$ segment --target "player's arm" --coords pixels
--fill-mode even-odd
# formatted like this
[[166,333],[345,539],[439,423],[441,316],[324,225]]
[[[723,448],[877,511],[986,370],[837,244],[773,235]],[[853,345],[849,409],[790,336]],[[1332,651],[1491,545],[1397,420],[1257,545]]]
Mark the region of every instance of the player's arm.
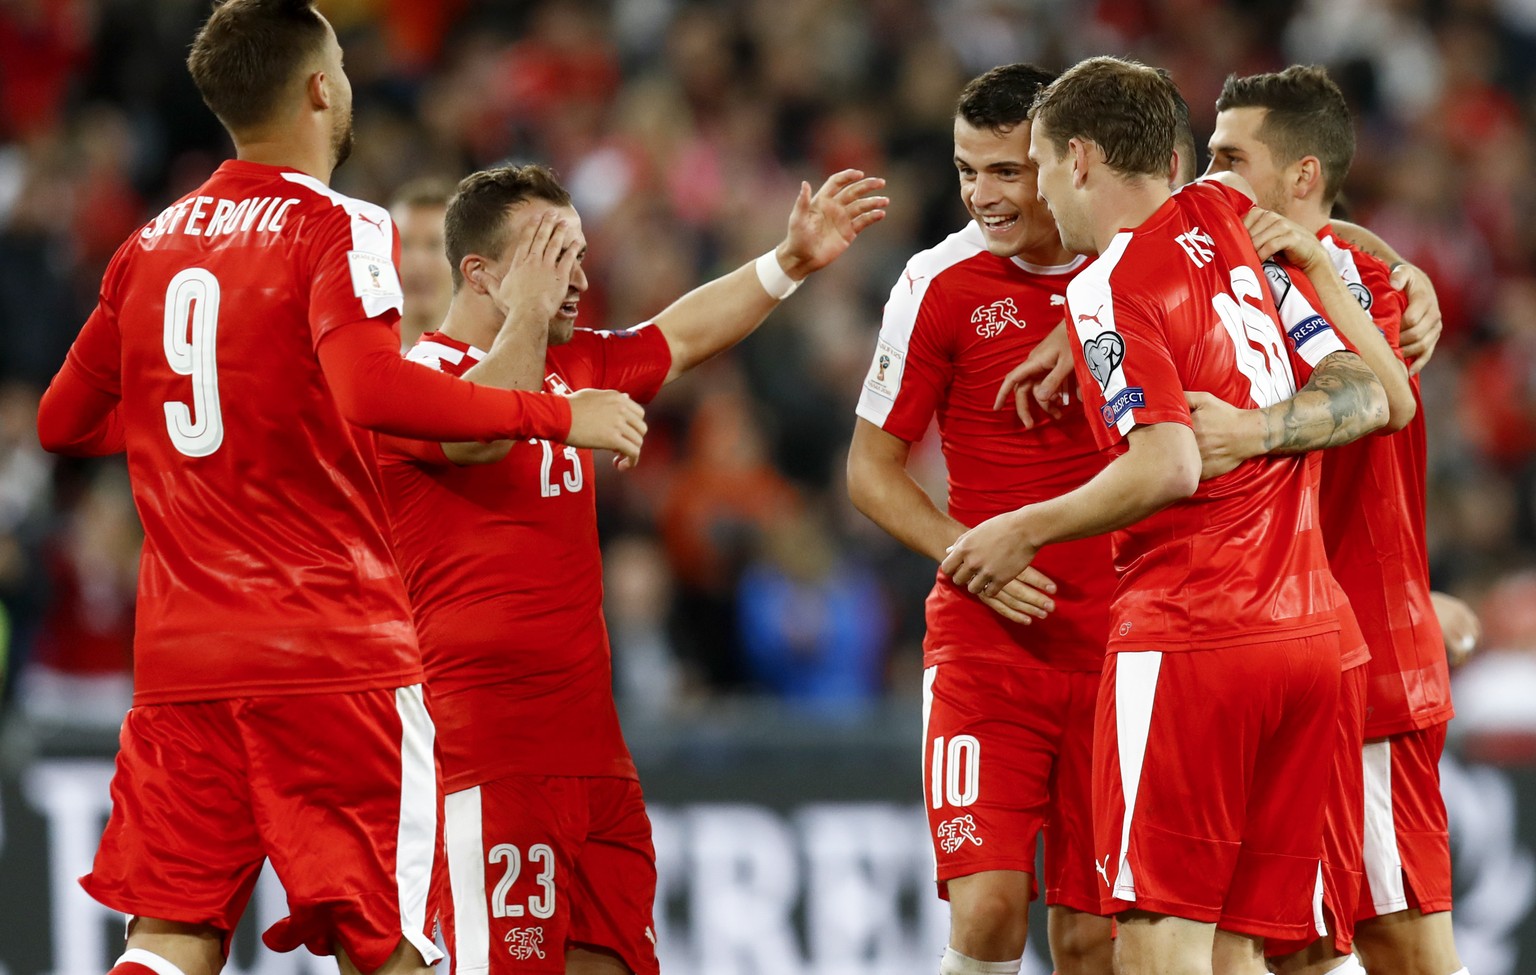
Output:
[[[857,420],[847,463],[848,492],[855,507],[890,535],[914,551],[939,562],[966,529],[962,523],[940,510],[906,470],[911,444],[861,417]],[[1031,568],[1022,580],[1012,579],[995,593],[981,597],[990,607],[1008,619],[1027,624],[1032,617],[1043,618],[1055,608],[1047,593],[1055,592],[1055,584]]]
[[1263,261],[1280,254],[1305,273],[1322,305],[1322,312],[1376,375],[1387,398],[1388,418],[1384,428],[1392,433],[1407,426],[1416,413],[1417,405],[1406,369],[1369,315],[1349,292],[1324,248],[1316,237],[1297,224],[1274,212],[1255,208],[1244,217],[1257,251]]
[[1482,637],[1482,626],[1476,614],[1465,601],[1445,593],[1433,590],[1430,594],[1432,604],[1441,628],[1450,666],[1458,667],[1468,659]]
[[840,257],[858,234],[884,218],[888,198],[870,195],[884,187],[884,179],[869,177],[854,169],[833,174],[813,196],[809,184],[803,182],[789,218],[787,235],[774,251],[684,295],[653,319],[670,346],[671,366],[665,381],[672,382],[684,372],[748,337],[801,280]]
[[1379,236],[1359,225],[1345,221],[1332,221],[1333,230],[1341,237],[1358,248],[1386,262],[1391,269],[1391,286],[1405,295],[1408,304],[1404,311],[1399,343],[1405,358],[1409,363],[1409,376],[1418,374],[1431,359],[1443,330],[1443,321],[1436,292],[1430,279],[1424,271],[1406,260]]
[[116,328],[105,305],[98,305],[72,346],[64,364],[45,392],[39,406],[37,422],[39,443],[47,451],[74,456],[104,456],[125,450],[125,432],[120,413],[119,344]]
[[1191,427],[1177,421],[1135,426],[1126,436],[1127,450],[1084,485],[1061,496],[994,517],[965,533],[953,545],[941,568],[957,584],[976,594],[995,590],[998,580],[1013,579],[1027,567],[1041,548],[1050,543],[1090,537],[1129,526],[1174,503],[1192,496],[1199,486],[1202,459]]

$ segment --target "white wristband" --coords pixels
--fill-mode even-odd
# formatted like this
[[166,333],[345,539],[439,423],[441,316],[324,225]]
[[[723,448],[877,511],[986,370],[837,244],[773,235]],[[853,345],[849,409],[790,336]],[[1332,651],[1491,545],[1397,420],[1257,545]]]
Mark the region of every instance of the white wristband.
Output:
[[802,283],[791,278],[786,274],[779,262],[775,250],[771,250],[755,260],[755,268],[758,279],[765,290],[770,296],[778,300],[783,300],[790,296]]

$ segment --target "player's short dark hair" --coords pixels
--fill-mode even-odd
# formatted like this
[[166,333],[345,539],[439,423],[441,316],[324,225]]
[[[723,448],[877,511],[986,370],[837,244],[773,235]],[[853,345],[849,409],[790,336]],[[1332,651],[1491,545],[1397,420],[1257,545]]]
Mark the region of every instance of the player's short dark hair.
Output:
[[1268,109],[1258,134],[1281,167],[1310,155],[1317,157],[1323,168],[1325,205],[1331,205],[1343,188],[1356,146],[1350,110],[1343,94],[1322,66],[1294,65],[1280,72],[1246,76],[1228,75],[1216,104],[1217,111],[1251,107]]
[[1180,118],[1181,96],[1168,74],[1133,61],[1101,56],[1084,60],[1068,70],[1038,94],[1030,115],[1038,130],[1051,142],[1059,156],[1072,138],[1081,138],[1093,142],[1104,152],[1108,166],[1124,175],[1167,177]]
[[1028,119],[1031,107],[1039,91],[1055,79],[1055,73],[1028,63],[1015,63],[992,68],[968,82],[959,95],[955,115],[977,129],[985,128],[997,133],[1007,132]]
[[281,104],[287,87],[299,69],[322,49],[327,34],[324,22],[310,0],[225,0],[217,5],[197,34],[187,59],[188,69],[205,103],[227,128],[236,132],[270,121]]
[[389,208],[404,207],[446,207],[455,190],[453,182],[447,178],[428,176],[410,180],[397,189],[390,199]]
[[532,199],[544,200],[557,206],[570,206],[571,196],[548,168],[538,164],[528,164],[520,166],[502,166],[476,172],[463,179],[449,202],[445,218],[445,248],[452,271],[454,290],[462,284],[461,262],[466,255],[473,253],[489,256],[499,255],[509,243],[509,229],[504,218],[509,209]]

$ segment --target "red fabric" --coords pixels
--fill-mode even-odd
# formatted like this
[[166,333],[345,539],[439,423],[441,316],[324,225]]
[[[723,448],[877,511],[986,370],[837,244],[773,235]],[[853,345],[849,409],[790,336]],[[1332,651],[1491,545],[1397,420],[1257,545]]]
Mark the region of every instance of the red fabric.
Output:
[[[78,362],[76,349],[72,349],[70,355],[43,395],[38,411],[38,432],[40,445],[47,451],[73,456],[94,457],[119,453],[126,449],[126,436],[118,406],[118,396],[100,390],[89,381]],[[83,339],[88,342],[101,334],[102,328],[92,328],[89,321],[77,344]]]
[[[424,462],[388,439],[381,444],[381,471],[401,569],[410,589],[440,733],[439,743],[447,787],[453,792],[515,773],[635,777],[634,767],[622,737],[613,700],[608,636],[602,614],[602,583],[591,452],[538,440],[519,440],[505,459],[493,464],[466,466]],[[569,343],[548,350],[545,388],[554,393],[593,387],[620,389],[645,402],[658,391],[672,362],[664,334],[652,326],[618,334],[578,329]],[[427,333],[410,356],[455,376],[467,371],[484,354],[440,333]]]
[[[1366,669],[1361,665],[1343,671],[1337,721],[1337,732],[1323,834],[1323,900],[1328,933],[1336,950],[1346,956],[1352,951],[1356,913],[1363,881],[1364,791],[1362,756],[1366,690]],[[1265,945],[1265,955],[1274,958],[1286,956],[1306,947],[1316,939],[1315,933],[1294,942],[1271,938]]]
[[[1427,557],[1425,424],[1422,406],[1408,427],[1394,434],[1369,437],[1322,453],[1322,528],[1332,570],[1348,595],[1371,649],[1366,735],[1373,738],[1446,722],[1453,714],[1447,661],[1442,634],[1431,600]],[[1393,347],[1397,350],[1404,300],[1389,284],[1389,270],[1382,262],[1353,248],[1326,229],[1321,232],[1345,278]]]
[[454,849],[472,849],[484,867],[485,884],[479,893],[489,944],[473,947],[458,944],[459,929],[451,924],[445,935],[455,964],[477,948],[489,962],[489,975],[564,975],[566,950],[577,945],[601,948],[616,953],[637,975],[658,975],[653,915],[657,878],[651,829],[638,782],[629,779],[534,776],[512,776],[476,788],[478,802],[459,805],[464,793],[449,798],[447,828]]
[[1318,871],[1340,687],[1337,641],[1333,633],[1248,646],[1240,653],[1217,650],[1165,653],[1123,652],[1109,656],[1099,694],[1094,757],[1095,865],[1100,874],[1101,912],[1109,914],[1135,909],[1217,924],[1232,932],[1266,938],[1303,939],[1313,930],[1312,905]]
[[[229,160],[200,188],[161,213],[121,247],[106,270],[97,307],[73,347],[38,424],[51,441],[108,447],[102,424],[122,423],[135,499],[145,530],[135,649],[135,704],[399,686],[422,679],[406,595],[386,540],[371,443],[351,425],[332,394],[313,350],[326,334],[342,327],[391,336],[400,301],[389,255],[397,245],[385,210],[341,196],[291,170]],[[116,420],[105,406],[117,397]]]
[[[1443,722],[1399,734],[1365,745],[1366,815],[1374,824],[1385,818],[1392,830],[1367,830],[1364,854],[1366,876],[1361,888],[1359,919],[1363,920],[1414,907],[1427,914],[1451,910],[1453,904],[1452,875],[1447,813],[1440,784],[1439,763],[1446,741],[1447,723]],[[1386,877],[1401,884],[1402,901],[1394,903],[1392,890],[1372,890],[1372,877]]]
[[[266,942],[277,951],[304,945],[326,955],[338,941],[362,971],[377,970],[402,939],[402,890],[398,877],[417,871],[433,880],[419,937],[429,946],[437,916],[446,909],[441,832],[423,837],[423,856],[402,845],[402,803],[440,807],[434,822],[440,824],[441,791],[404,786],[401,769],[409,765],[432,782],[430,723],[418,687],[134,707],[125,718],[112,788],[112,811],[91,871],[80,883],[98,902],[123,913],[234,929],[247,904],[264,860],[270,857],[284,884],[291,914],[265,933]],[[407,722],[417,737],[425,732],[427,751],[402,754]]]
[[924,792],[941,896],[948,898],[947,881],[986,870],[1005,869],[1035,874],[1037,836],[1044,832],[1044,883],[1047,903],[1097,914],[1099,907],[1096,877],[1092,869],[1091,758],[1099,674],[1067,672],[1049,673],[987,661],[969,662],[954,660],[931,666],[927,672],[927,708],[924,733]]
[[538,436],[561,440],[569,433],[571,417],[569,404],[562,398],[474,385],[424,369],[400,357],[398,336],[366,322],[330,331],[317,348],[320,364],[343,415],[353,424],[382,433],[431,441],[488,441],[511,437]]
[[[1138,228],[1122,232],[1068,288],[1078,380],[1098,443],[1114,453],[1126,450],[1124,438],[1136,424],[1190,423],[1184,390],[1208,391],[1241,408],[1271,405],[1294,394],[1297,379],[1264,275],[1241,218],[1252,201],[1217,182],[1201,181],[1184,188]],[[1111,611],[1109,650],[1181,650],[1238,646],[1337,630],[1331,581],[1320,539],[1303,528],[1316,519],[1316,502],[1309,498],[1303,458],[1263,456],[1202,484],[1192,498],[1172,505],[1113,536],[1119,585]]]
[[[1001,381],[1063,320],[1065,288],[1082,264],[1056,269],[1033,268],[987,252],[980,230],[973,223],[935,248],[914,256],[890,293],[874,358],[858,405],[859,416],[909,443],[921,440],[935,415],[949,474],[948,512],[969,527],[992,516],[1071,491],[1100,472],[1107,459],[1094,446],[1085,418],[1074,403],[1062,416],[1026,431],[1011,405],[992,409]],[[1108,606],[1115,584],[1107,536],[1047,546],[1033,565],[1059,584],[1056,612],[1025,627],[1006,620],[940,573],[927,600],[926,665],[954,659],[988,659],[1018,665],[1098,673],[1108,632]]]

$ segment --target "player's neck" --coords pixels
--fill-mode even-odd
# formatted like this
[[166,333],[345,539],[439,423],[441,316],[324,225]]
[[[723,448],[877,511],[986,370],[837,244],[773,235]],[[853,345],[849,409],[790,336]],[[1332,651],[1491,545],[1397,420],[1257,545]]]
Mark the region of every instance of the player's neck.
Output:
[[465,287],[454,295],[441,325],[437,330],[439,333],[483,351],[490,351],[500,329],[501,320],[494,312],[481,307],[485,302]]
[[1122,230],[1135,230],[1153,216],[1172,196],[1166,180],[1149,177],[1136,177],[1131,179],[1115,179],[1106,186],[1100,189],[1094,210],[1093,234],[1097,253],[1101,254]]
[[332,150],[330,146],[307,146],[300,140],[269,133],[254,133],[235,140],[236,158],[247,162],[295,169],[329,186],[333,170]]
[[1296,222],[1315,236],[1321,232],[1332,220],[1328,208],[1308,200],[1297,200],[1292,203],[1287,212],[1283,215]]
[[1054,238],[1050,243],[1020,251],[1011,256],[1014,260],[1038,267],[1060,267],[1072,263],[1078,256],[1061,244],[1059,238]]

